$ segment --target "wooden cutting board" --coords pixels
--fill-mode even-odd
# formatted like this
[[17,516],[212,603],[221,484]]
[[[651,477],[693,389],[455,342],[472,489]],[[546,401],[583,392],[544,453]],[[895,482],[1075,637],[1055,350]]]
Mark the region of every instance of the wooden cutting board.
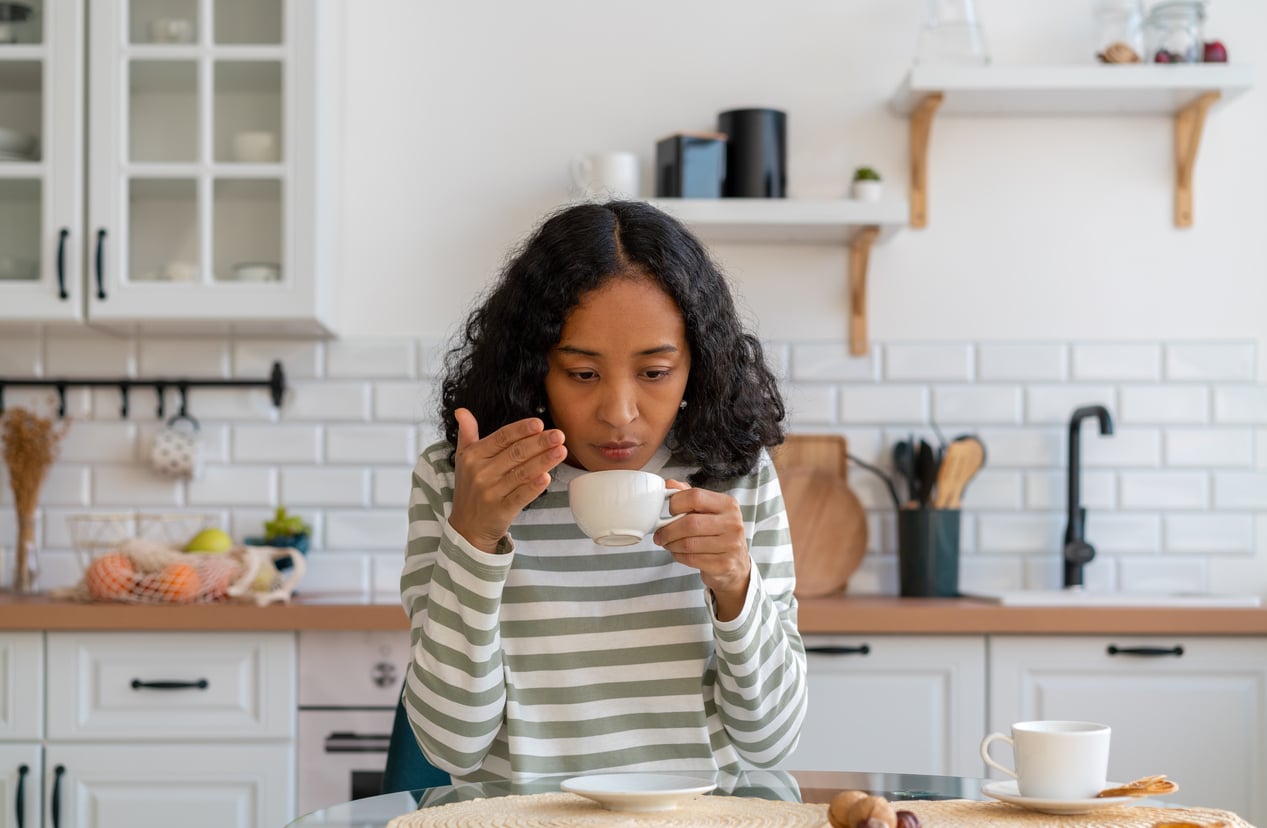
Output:
[[794,594],[799,598],[833,596],[845,591],[849,579],[859,566],[866,550],[868,533],[865,511],[847,482],[847,443],[840,435],[793,435],[772,453],[789,519],[797,584]]

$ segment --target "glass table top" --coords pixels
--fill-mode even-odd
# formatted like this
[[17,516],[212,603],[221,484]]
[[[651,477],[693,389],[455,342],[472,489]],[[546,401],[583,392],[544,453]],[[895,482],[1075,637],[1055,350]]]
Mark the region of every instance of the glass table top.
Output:
[[[884,796],[891,801],[930,799],[986,799],[980,789],[988,780],[962,777],[888,773],[820,771],[752,771],[736,775],[705,775],[673,772],[673,776],[687,776],[718,784],[715,794],[826,804],[839,791],[853,789]],[[295,828],[314,826],[349,828],[383,828],[394,817],[422,808],[477,798],[560,791],[559,784],[571,775],[514,783],[505,781],[447,786],[388,794],[335,804],[300,817],[290,824]]]

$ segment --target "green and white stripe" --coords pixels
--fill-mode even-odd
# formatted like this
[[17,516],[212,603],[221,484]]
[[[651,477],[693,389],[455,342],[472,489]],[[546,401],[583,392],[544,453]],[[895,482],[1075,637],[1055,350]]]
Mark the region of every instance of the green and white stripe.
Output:
[[[607,771],[727,771],[776,766],[796,746],[806,705],[804,647],[797,631],[792,550],[778,480],[765,452],[755,473],[729,482],[726,491],[740,503],[754,567],[744,612],[732,622],[717,621],[697,571],[682,565],[648,539],[636,547],[599,548],[581,533],[568,510],[567,483],[581,471],[560,466],[548,490],[511,525],[512,551],[496,556],[475,549],[447,525],[454,479],[446,442],[425,449],[414,471],[406,561],[401,580],[402,602],[411,618],[413,659],[404,694],[409,717],[427,757],[462,781]],[[663,448],[645,469],[667,478],[685,480],[694,469],[674,464]]]

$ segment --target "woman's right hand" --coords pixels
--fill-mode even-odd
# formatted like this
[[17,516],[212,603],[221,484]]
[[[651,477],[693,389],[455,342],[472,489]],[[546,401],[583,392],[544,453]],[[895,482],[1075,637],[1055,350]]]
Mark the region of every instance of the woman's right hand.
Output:
[[481,440],[477,421],[469,409],[459,408],[455,412],[458,429],[455,463],[455,479],[452,510],[449,519],[450,526],[478,549],[492,554],[518,514],[547,488],[551,479],[549,472],[566,458],[563,432],[557,429],[546,430],[541,419],[529,418],[510,423]]

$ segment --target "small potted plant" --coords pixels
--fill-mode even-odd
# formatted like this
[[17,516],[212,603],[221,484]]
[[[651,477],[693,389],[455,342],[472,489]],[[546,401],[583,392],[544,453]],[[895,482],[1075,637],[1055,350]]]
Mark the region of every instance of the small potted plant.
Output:
[[854,199],[870,202],[875,202],[881,200],[883,193],[883,185],[879,174],[874,168],[863,166],[855,170],[851,186],[851,194]]
[[273,519],[264,522],[264,536],[246,538],[245,544],[255,546],[287,547],[293,548],[304,554],[308,552],[311,528],[299,515],[288,513],[285,507],[278,507]]

